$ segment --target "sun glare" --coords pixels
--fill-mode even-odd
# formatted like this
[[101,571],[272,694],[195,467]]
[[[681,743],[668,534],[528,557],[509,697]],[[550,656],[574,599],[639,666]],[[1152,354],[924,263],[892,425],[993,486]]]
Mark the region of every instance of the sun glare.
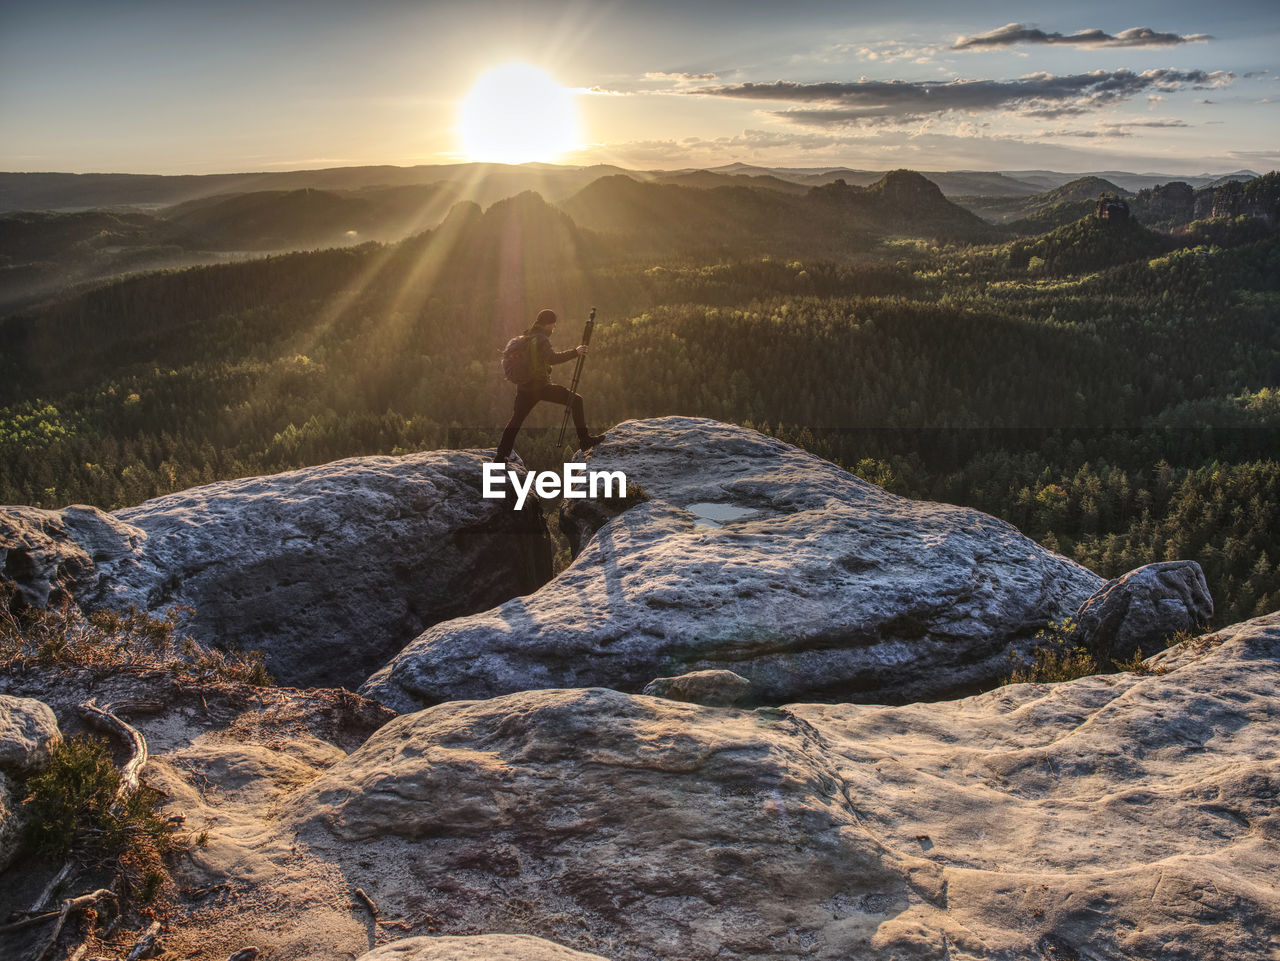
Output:
[[573,95],[542,70],[524,63],[510,63],[483,73],[459,106],[458,131],[463,151],[470,160],[509,163],[553,160],[577,144],[577,114]]

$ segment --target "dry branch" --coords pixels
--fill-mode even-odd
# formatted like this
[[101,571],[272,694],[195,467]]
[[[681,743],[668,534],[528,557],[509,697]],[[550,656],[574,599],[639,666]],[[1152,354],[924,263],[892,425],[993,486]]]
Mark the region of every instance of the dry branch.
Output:
[[375,903],[361,888],[355,888],[354,893],[360,902],[369,912],[375,921],[378,920],[379,914],[378,909]]
[[161,953],[162,949],[159,943],[159,936],[161,927],[160,922],[154,921],[139,939],[126,957],[126,961],[138,961],[142,959],[154,957]]
[[44,907],[60,884],[68,877],[74,865],[74,860],[68,860],[42,891],[29,910],[33,914],[41,912]]
[[[74,898],[70,898],[65,900],[56,916],[57,921],[53,930],[41,949],[34,957],[34,961],[43,961],[55,945],[70,914],[88,909],[95,906],[102,900],[108,900],[115,901],[116,896],[112,891],[105,889],[99,889],[93,892]],[[44,920],[54,915],[43,915],[37,920]]]

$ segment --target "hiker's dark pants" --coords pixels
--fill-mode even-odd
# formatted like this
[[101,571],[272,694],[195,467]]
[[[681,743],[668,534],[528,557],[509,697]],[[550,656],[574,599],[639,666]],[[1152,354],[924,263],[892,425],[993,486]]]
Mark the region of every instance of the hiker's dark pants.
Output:
[[504,431],[495,457],[496,461],[505,461],[512,451],[516,437],[525,418],[540,401],[550,401],[570,408],[580,443],[589,437],[585,419],[582,395],[570,392],[565,386],[548,383],[530,386],[522,386],[518,388],[515,396],[513,414]]

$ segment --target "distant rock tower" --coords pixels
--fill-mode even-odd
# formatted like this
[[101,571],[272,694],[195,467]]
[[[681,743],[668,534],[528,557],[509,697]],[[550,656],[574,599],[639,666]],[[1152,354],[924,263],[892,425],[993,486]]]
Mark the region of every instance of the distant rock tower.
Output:
[[1102,193],[1099,197],[1096,207],[1096,215],[1098,219],[1105,221],[1123,221],[1129,219],[1129,208],[1127,202],[1114,194]]

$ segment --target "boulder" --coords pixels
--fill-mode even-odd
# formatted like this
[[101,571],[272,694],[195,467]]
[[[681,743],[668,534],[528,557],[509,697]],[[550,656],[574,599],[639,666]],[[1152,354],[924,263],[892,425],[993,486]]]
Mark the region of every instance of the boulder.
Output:
[[52,750],[63,739],[56,718],[51,708],[39,700],[0,694],[0,872],[4,871],[12,861],[20,845],[22,830],[21,789],[25,780],[48,766]]
[[689,673],[678,677],[658,678],[646,685],[642,693],[646,695],[710,706],[731,706],[745,699],[750,689],[750,681],[730,671],[720,670],[708,670]]
[[39,700],[0,694],[0,770],[18,778],[26,778],[47,767],[53,748],[63,740],[53,710]]
[[[1162,673],[1095,676],[1056,685],[1018,684],[958,701],[894,706],[808,704],[747,711],[709,708],[597,689],[524,692],[484,701],[451,703],[395,718],[346,758],[263,814],[270,836],[242,829],[243,844],[286,863],[288,851],[305,852],[341,884],[366,891],[388,918],[425,918],[444,934],[492,930],[534,934],[620,961],[662,958],[702,961],[972,958],[1230,959],[1269,961],[1280,933],[1279,818],[1280,762],[1273,747],[1280,735],[1280,617],[1279,613],[1179,645],[1153,659]],[[288,908],[267,897],[266,881],[244,903],[269,902],[275,923],[308,910],[308,897]]]
[[543,939],[525,935],[492,935],[452,937],[413,937],[390,943],[361,956],[357,961],[607,961],[596,954],[587,954],[569,949]]
[[364,693],[401,712],[451,699],[481,698],[534,688],[606,686],[638,693],[651,678],[711,669],[732,670],[749,680],[759,701],[850,699],[897,702],[971,691],[1007,675],[1009,652],[1025,649],[1038,628],[1072,614],[1103,580],[1071,561],[1040,547],[1005,522],[973,510],[897,497],[813,455],[748,429],[706,420],[674,417],[623,423],[590,453],[590,470],[622,471],[650,497],[598,527],[579,527],[580,553],[568,569],[540,590],[491,610],[433,626],[411,643],[365,684]]
[[0,769],[0,873],[4,872],[13,861],[20,847],[22,828],[20,799],[14,789],[8,776]]
[[1215,607],[1203,573],[1197,561],[1185,560],[1146,565],[1106,583],[1083,603],[1076,614],[1077,635],[1101,665],[1131,659],[1139,650],[1148,655],[1164,649],[1176,634],[1197,632],[1209,625]]
[[84,607],[101,606],[161,613],[183,608],[179,628],[208,644],[261,649],[276,680],[289,684],[355,686],[431,623],[484,609],[512,596],[534,590],[550,576],[551,548],[537,503],[519,511],[481,495],[482,455],[476,452],[427,452],[398,457],[360,457],[277,475],[222,482],[158,498],[110,515],[78,506],[55,512],[21,508],[0,509],[5,575],[28,603],[41,604],[63,591]]

